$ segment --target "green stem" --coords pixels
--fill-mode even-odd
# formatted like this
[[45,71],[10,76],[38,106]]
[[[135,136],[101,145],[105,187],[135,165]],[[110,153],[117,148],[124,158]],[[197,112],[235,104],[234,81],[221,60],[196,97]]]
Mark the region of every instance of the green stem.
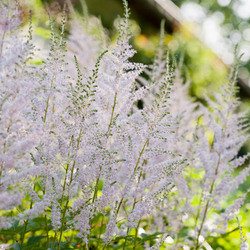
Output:
[[111,116],[110,121],[108,128],[107,134],[108,133],[110,133],[110,131],[112,124],[114,116],[114,113],[116,104],[117,96],[117,92],[115,92],[115,95],[113,104]]
[[147,138],[147,139],[143,146],[141,152],[140,150],[139,156],[133,171],[133,175],[134,175],[138,167],[143,153],[149,141],[149,138]]
[[202,220],[201,225],[199,229],[198,234],[196,240],[195,250],[197,250],[199,247],[200,246],[199,241],[199,237],[201,233],[206,217],[210,201],[207,201],[204,213]]
[[[27,227],[29,220],[24,220],[24,224],[25,224],[23,233],[21,239],[21,244],[20,249],[22,250],[24,241],[24,238],[26,233]],[[33,205],[33,204],[32,200],[30,204],[30,209],[32,209]],[[35,190],[36,183],[34,183],[33,191],[34,190]]]
[[69,201],[69,197],[66,202],[62,217],[62,225],[60,231],[59,241],[58,243],[57,250],[61,249],[60,248],[61,241],[64,227],[64,221],[68,205]]
[[67,164],[65,176],[64,181],[62,195],[60,201],[60,208],[62,205],[64,194],[66,187],[67,175],[69,167],[69,164]]
[[2,36],[2,40],[0,50],[0,57],[2,57],[2,53],[3,49],[4,39],[6,32],[7,31],[4,31]]
[[[100,176],[100,174],[99,175],[96,182],[94,193],[92,201],[93,204],[96,198],[97,198],[98,188]],[[101,172],[101,166],[100,168],[100,172]]]
[[101,241],[101,237],[102,229],[104,222],[104,216],[102,213],[102,219],[99,233],[98,239],[97,250],[99,246],[99,245]]
[[[45,227],[47,239],[47,248],[49,248],[49,233],[48,226],[47,215],[45,215]],[[46,191],[45,193],[45,188],[43,191],[43,195],[45,195]]]
[[129,232],[129,227],[127,230],[127,237],[125,239],[123,247],[123,250],[125,250],[126,245],[127,241],[128,234]]
[[20,249],[22,250],[23,249],[23,245],[26,232],[28,223],[28,220],[25,220],[24,223],[25,227],[24,225],[24,229],[21,237],[21,242]]
[[116,215],[118,215],[120,209],[123,201],[123,198],[122,198],[119,203],[117,210]]
[[134,240],[134,245],[133,250],[135,250],[137,245],[137,237],[140,223],[140,219],[136,228]]
[[203,191],[204,187],[203,185],[202,190],[200,197],[198,206],[197,213],[195,217],[195,229],[197,227],[199,216],[200,218],[200,214],[201,204],[203,196]]
[[57,236],[57,232],[56,230],[53,238],[52,248],[54,248]]
[[0,169],[0,188],[1,186],[1,181],[3,169],[2,165]]
[[[3,144],[4,148],[3,146],[3,154],[5,154],[7,150],[7,141],[5,140]],[[0,171],[0,187],[1,185],[1,180],[3,172],[3,166],[1,166]],[[11,127],[12,121],[13,120],[11,120],[9,125],[7,129],[7,133],[9,133]]]
[[[210,200],[211,199],[207,200],[204,212],[201,223],[198,233],[196,240],[195,249],[196,250],[198,249],[200,245],[199,242],[199,237],[203,228],[207,214],[209,208]],[[215,179],[214,179],[211,184],[210,191],[209,189],[209,194],[211,195],[214,189],[215,181]],[[215,177],[218,173],[218,171],[220,163],[220,157],[221,157],[219,153],[219,156],[218,161],[215,172]]]
[[[46,103],[45,113],[44,116],[43,121],[45,124],[46,120],[48,111],[50,98],[48,96]],[[52,77],[51,86],[50,86],[52,90],[54,79],[55,81],[55,72]]]
[[49,235],[48,224],[47,217],[45,214],[45,224],[47,239],[47,249],[49,249]]

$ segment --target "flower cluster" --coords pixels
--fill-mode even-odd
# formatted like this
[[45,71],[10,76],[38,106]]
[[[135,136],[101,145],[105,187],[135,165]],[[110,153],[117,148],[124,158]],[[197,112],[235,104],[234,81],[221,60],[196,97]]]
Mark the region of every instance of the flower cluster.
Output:
[[[236,177],[234,169],[242,165],[249,155],[237,157],[239,150],[247,138],[246,134],[247,128],[243,115],[235,112],[239,103],[235,97],[237,72],[233,72],[232,80],[226,83],[220,93],[215,94],[216,102],[207,98],[207,107],[196,103],[188,97],[188,84],[182,84],[178,66],[171,62],[171,58],[164,48],[164,22],[162,28],[160,43],[153,63],[150,67],[130,60],[136,52],[129,43],[131,36],[128,4],[123,0],[125,13],[119,24],[119,35],[115,45],[106,45],[105,36],[100,36],[100,40],[90,34],[89,19],[81,22],[74,18],[68,39],[65,32],[67,20],[65,7],[62,14],[61,25],[58,31],[51,15],[50,19],[51,37],[48,58],[37,64],[32,61],[35,51],[32,41],[32,23],[30,22],[28,36],[23,38],[19,33],[21,22],[20,8],[15,1],[1,1],[0,6],[0,204],[0,229],[13,228],[17,220],[22,229],[21,236],[17,239],[22,247],[27,242],[29,225],[38,218],[42,218],[47,247],[60,249],[67,241],[66,232],[77,232],[77,237],[85,247],[106,247],[113,242],[122,241],[124,250],[132,241],[134,249],[140,249],[142,242],[139,230],[143,228],[153,234],[158,230],[162,236],[153,248],[164,244],[167,236],[174,237],[176,247],[188,245],[197,249],[201,246],[200,236],[206,237],[209,232],[221,233],[226,222],[243,203],[244,197],[238,199],[222,213],[219,212],[229,194],[243,183],[249,173],[249,168],[244,168]],[[181,230],[189,226],[193,235],[181,238]],[[199,203],[193,206],[193,200],[199,196]],[[185,218],[196,218],[193,225]],[[103,45],[107,47],[101,52]],[[216,216],[209,214],[218,212]],[[137,103],[142,102],[142,108]]]

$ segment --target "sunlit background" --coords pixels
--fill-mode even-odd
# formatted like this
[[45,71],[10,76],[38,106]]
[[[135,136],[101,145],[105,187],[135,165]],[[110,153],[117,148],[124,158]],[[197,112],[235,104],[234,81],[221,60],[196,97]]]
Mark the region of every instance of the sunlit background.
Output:
[[[224,80],[227,74],[228,67],[234,63],[234,46],[238,46],[238,55],[242,54],[241,61],[240,78],[241,94],[242,98],[248,99],[250,95],[250,7],[250,0],[192,0],[152,0],[130,0],[129,3],[132,13],[131,20],[133,33],[134,37],[132,42],[139,52],[134,59],[146,63],[150,63],[152,59],[158,39],[158,35],[160,26],[160,21],[166,18],[166,44],[173,54],[177,57],[184,53],[185,66],[187,70],[186,75],[191,81],[191,94],[201,99],[205,94],[209,94],[210,89],[217,88]],[[123,9],[122,4],[120,0],[86,0],[89,13],[99,17],[107,31],[109,37],[114,38],[117,15],[122,15]],[[35,9],[35,20],[37,24],[35,32],[38,35],[49,33],[48,27],[44,27],[44,22],[41,21],[46,14],[42,9],[42,5],[47,5],[56,12],[60,12],[64,1],[38,0],[22,0],[23,5],[27,8]],[[80,0],[71,0],[78,12],[83,13],[81,7]]]

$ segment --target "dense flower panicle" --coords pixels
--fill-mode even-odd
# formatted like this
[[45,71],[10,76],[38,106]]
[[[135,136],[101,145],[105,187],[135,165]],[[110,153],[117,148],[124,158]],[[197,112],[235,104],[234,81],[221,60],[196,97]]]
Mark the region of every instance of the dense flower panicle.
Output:
[[1,28],[2,32],[7,32],[13,30],[14,30],[19,27],[21,23],[20,12],[17,4],[9,4],[9,1],[5,0],[3,0],[1,3],[1,14],[0,12],[1,18]]
[[[0,49],[0,86],[1,90],[0,95],[0,138],[1,142],[0,151],[0,178],[1,196],[4,200],[4,205],[2,210],[10,210],[21,204],[23,198],[27,190],[27,185],[25,185],[25,181],[29,182],[30,176],[26,170],[33,167],[33,163],[30,157],[30,153],[35,144],[32,137],[35,130],[32,126],[28,114],[31,110],[31,105],[29,92],[32,87],[31,82],[33,78],[32,73],[32,68],[26,62],[33,56],[33,49],[30,36],[25,39],[18,36],[19,32],[17,29],[20,25],[20,17],[21,13],[16,4],[9,4],[3,0],[0,5],[1,24],[0,29],[1,34]],[[5,219],[3,218],[0,226],[6,227]],[[3,198],[9,196],[7,200]]]
[[[242,122],[243,115],[234,113],[240,103],[235,97],[236,92],[235,87],[235,74],[231,80],[225,83],[220,93],[216,95],[216,102],[206,99],[213,111],[211,112],[206,108],[202,108],[203,112],[203,118],[204,124],[198,126],[194,145],[196,161],[195,168],[201,170],[201,178],[197,179],[191,179],[190,185],[191,197],[197,195],[200,197],[199,205],[193,209],[196,221],[196,235],[197,242],[195,247],[199,247],[198,239],[200,235],[205,235],[209,232],[223,233],[222,227],[226,230],[226,222],[233,219],[235,212],[243,205],[245,195],[235,200],[233,204],[226,209],[224,213],[216,215],[223,207],[225,202],[230,194],[235,190],[246,180],[246,176],[249,175],[249,167],[244,168],[236,177],[234,171],[237,167],[241,166],[248,157],[247,155],[242,157],[237,157],[239,151],[248,138],[245,134],[246,130],[246,126]],[[212,142],[208,139],[207,132],[212,136]],[[208,216],[213,212],[213,217]]]
[[[88,73],[94,66],[99,54],[106,49],[106,44],[108,39],[105,33],[105,31],[101,24],[101,21],[97,18],[89,15],[87,11],[87,6],[81,0],[83,12],[83,17],[78,17],[78,13],[75,12],[73,6],[69,3],[69,7],[71,14],[72,19],[70,23],[70,33],[68,37],[66,47],[67,45],[68,54],[66,59],[68,63],[67,68],[71,75],[73,74],[76,78],[75,71],[75,66],[72,60],[73,59],[72,55],[77,55],[79,65],[84,75]],[[98,35],[94,35],[97,31]]]
[[[162,206],[154,216],[154,225],[158,230],[163,231],[167,230],[174,239],[179,238],[179,233],[186,224],[184,218],[195,218],[195,228],[194,240],[190,242],[190,246],[199,247],[195,242],[201,235],[206,236],[209,232],[224,233],[227,228],[226,221],[232,220],[235,213],[243,205],[245,195],[236,200],[232,205],[227,208],[223,214],[210,216],[211,211],[215,211],[219,212],[223,207],[228,196],[244,182],[249,174],[249,167],[246,167],[235,177],[235,169],[243,165],[249,156],[237,157],[239,150],[249,138],[246,134],[248,126],[243,118],[244,114],[236,113],[239,103],[235,95],[237,91],[235,88],[235,75],[238,72],[234,72],[233,78],[225,84],[220,93],[215,93],[216,103],[208,98],[209,109],[194,103],[187,96],[187,85],[183,85],[179,77],[179,71],[177,70],[174,84],[169,101],[171,114],[175,123],[174,127],[176,139],[171,148],[173,152],[180,153],[188,159],[189,167],[184,170],[183,175],[184,178],[178,178],[175,183],[176,189],[172,190],[174,195],[168,197],[168,201],[163,202]],[[161,91],[153,84],[157,78],[162,78],[162,70],[156,71],[153,66],[148,74],[152,80],[146,85],[151,86],[153,95],[149,96],[147,102],[152,102],[154,94]],[[161,61],[165,62],[167,61],[162,54],[158,52],[154,65],[162,65]],[[198,206],[192,206],[192,202],[195,197],[201,197]],[[192,167],[196,172],[198,179],[194,178],[190,178]],[[213,139],[212,145],[207,133],[212,133]],[[202,116],[203,125],[199,125]],[[197,121],[197,125],[194,125],[194,121]],[[173,248],[177,247],[177,241]],[[163,51],[161,48],[157,51]]]
[[[160,43],[152,66],[147,67],[143,64],[130,62],[136,52],[129,43],[131,36],[128,4],[124,0],[125,14],[120,21],[118,38],[116,44],[108,46],[101,52],[104,42],[91,35],[88,15],[81,24],[75,16],[66,44],[66,16],[64,8],[60,31],[58,32],[50,16],[51,36],[49,56],[41,65],[31,64],[30,60],[35,51],[32,41],[32,25],[30,25],[28,38],[24,39],[19,35],[20,19],[19,9],[14,1],[2,2],[0,6],[0,128],[0,228],[8,228],[17,220],[25,225],[25,231],[30,220],[43,216],[47,226],[55,232],[54,239],[59,247],[65,231],[76,230],[80,239],[89,246],[97,218],[101,218],[99,241],[103,241],[106,247],[115,237],[129,236],[135,228],[134,243],[136,248],[140,225],[151,220],[149,233],[162,232],[162,237],[157,239],[155,249],[164,243],[168,236],[176,242],[175,248],[187,245],[186,240],[193,239],[190,245],[198,249],[200,236],[224,230],[221,222],[228,221],[244,202],[244,195],[236,200],[219,216],[218,211],[222,209],[228,196],[244,182],[249,172],[249,167],[244,168],[236,177],[233,171],[247,160],[248,156],[236,157],[246,138],[247,127],[242,115],[235,112],[239,104],[235,97],[235,72],[233,80],[226,84],[220,93],[215,95],[216,102],[208,99],[209,108],[199,105],[188,97],[189,84],[183,84],[179,68],[173,69],[171,58],[164,48],[164,23],[162,23]],[[189,235],[181,239],[180,232],[189,225],[192,230]],[[190,226],[188,218],[194,218],[196,224]],[[193,205],[193,201],[199,197],[199,205]],[[142,107],[138,108],[138,101],[142,101]],[[146,72],[147,77],[143,78],[141,72]],[[210,216],[211,212],[218,214],[214,217]],[[10,210],[16,211],[9,216]]]
[[[72,54],[77,55],[78,58],[80,58],[79,62],[82,69],[89,70],[94,67],[95,61],[97,57],[101,47],[97,40],[96,40],[90,35],[86,31],[85,33],[83,29],[75,19],[73,23],[72,21],[72,26],[70,31],[71,33],[68,39],[70,40],[67,43],[67,47],[71,55]],[[69,66],[69,71],[74,72],[75,72],[74,65],[73,63],[69,63],[68,68]],[[68,60],[72,60],[72,57],[69,57]]]
[[240,233],[240,237],[241,241],[240,248],[242,250],[247,250],[249,247],[246,242],[245,236],[243,234],[242,225],[241,227],[239,219],[237,216],[237,220],[239,227]]

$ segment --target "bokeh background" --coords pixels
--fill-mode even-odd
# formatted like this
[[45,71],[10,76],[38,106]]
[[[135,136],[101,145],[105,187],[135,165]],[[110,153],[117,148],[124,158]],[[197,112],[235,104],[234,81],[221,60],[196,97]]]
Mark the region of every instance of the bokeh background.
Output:
[[[165,44],[177,62],[183,61],[182,71],[183,79],[190,82],[190,96],[203,103],[205,94],[211,97],[213,92],[218,90],[228,76],[230,69],[234,63],[234,49],[237,45],[237,55],[241,57],[238,83],[239,87],[239,96],[242,102],[240,109],[246,111],[250,121],[250,0],[132,0],[128,0],[131,11],[131,27],[133,34],[131,42],[138,52],[132,60],[148,64],[152,62],[159,39],[160,26],[161,20],[165,19]],[[91,15],[98,17],[105,29],[106,36],[113,42],[117,36],[117,15],[123,15],[123,6],[121,0],[85,0],[85,4],[79,0],[70,0],[76,11],[83,19],[87,12]],[[20,2],[24,10],[24,20],[28,20],[28,10],[33,9],[34,36],[43,48],[48,46],[50,34],[48,18],[44,6],[49,7],[55,16],[60,14],[65,0],[21,0]],[[234,238],[239,238],[239,232],[234,230],[237,226],[237,220],[230,223],[230,234],[218,239],[211,239],[211,246],[215,249],[232,249]],[[239,217],[244,228],[249,245],[250,243],[250,195],[248,195],[244,206],[241,210]],[[250,177],[247,181],[237,192],[242,193],[249,189]],[[239,155],[250,151],[249,142],[240,150]]]
[[[145,63],[151,63],[158,40],[161,19],[166,19],[166,30],[165,41],[167,46],[177,59],[183,56],[184,60],[185,79],[191,80],[191,85],[190,94],[201,100],[205,94],[208,95],[219,87],[223,82],[228,73],[228,69],[234,62],[234,47],[237,45],[238,56],[242,54],[239,76],[240,96],[244,103],[245,108],[249,108],[250,92],[250,0],[134,0],[128,0],[131,11],[131,21],[133,33],[133,37],[132,41],[133,45],[138,52],[133,60]],[[116,35],[117,16],[123,13],[122,0],[85,0],[89,13],[98,17],[101,21],[111,39],[114,39]],[[35,33],[46,38],[49,34],[48,23],[43,22],[47,17],[42,8],[45,5],[49,6],[55,13],[60,12],[65,0],[20,0],[26,9],[32,8],[35,13],[33,18],[37,24]],[[70,0],[78,12],[84,15],[84,11],[82,7],[81,0]]]

